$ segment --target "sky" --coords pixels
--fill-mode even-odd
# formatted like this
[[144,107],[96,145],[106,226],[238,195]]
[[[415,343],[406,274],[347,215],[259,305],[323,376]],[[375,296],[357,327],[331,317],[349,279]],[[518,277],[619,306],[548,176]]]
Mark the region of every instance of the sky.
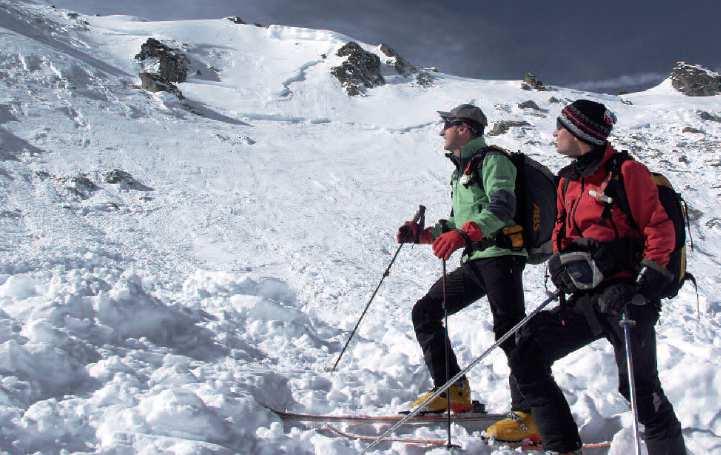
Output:
[[563,0],[542,3],[484,1],[467,2],[428,0],[365,0],[361,2],[342,0],[265,0],[261,1],[215,0],[188,2],[184,0],[128,0],[109,2],[94,0],[56,0],[52,4],[90,14],[128,14],[155,20],[215,18],[236,15],[248,22],[287,25],[333,30],[372,44],[384,42],[414,64],[435,67],[445,73],[481,79],[521,79],[526,71],[534,72],[539,79],[549,84],[609,93],[647,88],[655,85],[668,75],[676,61],[681,60],[721,70],[721,55],[718,51],[721,33],[716,20],[721,16],[721,3],[716,0],[639,2],[610,0],[592,3]]

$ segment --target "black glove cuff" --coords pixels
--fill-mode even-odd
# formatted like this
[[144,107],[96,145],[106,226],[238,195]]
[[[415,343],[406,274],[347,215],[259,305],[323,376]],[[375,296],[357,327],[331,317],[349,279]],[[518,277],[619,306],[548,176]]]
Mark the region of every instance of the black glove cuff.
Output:
[[673,274],[669,272],[666,268],[653,261],[644,260],[641,264],[642,266],[637,276],[636,281],[640,293],[648,300],[658,300],[663,293],[665,289],[673,280]]

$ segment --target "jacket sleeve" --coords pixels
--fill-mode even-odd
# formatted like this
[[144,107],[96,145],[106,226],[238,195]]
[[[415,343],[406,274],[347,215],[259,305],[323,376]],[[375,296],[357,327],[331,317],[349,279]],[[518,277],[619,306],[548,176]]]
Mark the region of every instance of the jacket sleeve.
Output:
[[552,234],[552,246],[554,254],[559,252],[559,237],[566,221],[566,212],[564,204],[564,196],[563,192],[564,178],[559,178],[556,194],[556,211],[557,215]]
[[516,179],[516,168],[507,156],[499,153],[488,153],[484,159],[481,171],[481,176],[484,190],[488,198],[488,204],[471,220],[477,224],[485,237],[491,236],[504,227],[508,225],[509,220],[513,219],[516,209],[515,183]]
[[639,229],[644,243],[643,260],[652,261],[665,267],[667,266],[672,252],[675,246],[675,229],[673,223],[668,216],[659,199],[657,187],[649,171],[643,164],[630,160],[623,163],[621,170],[627,199],[633,218]]

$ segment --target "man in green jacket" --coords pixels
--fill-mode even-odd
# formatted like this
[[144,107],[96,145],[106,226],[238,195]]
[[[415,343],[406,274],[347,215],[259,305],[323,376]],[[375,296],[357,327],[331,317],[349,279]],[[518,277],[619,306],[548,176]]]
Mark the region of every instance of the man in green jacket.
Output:
[[[441,220],[433,226],[422,230],[418,224],[408,220],[398,231],[397,238],[398,243],[419,243],[432,244],[434,255],[446,261],[454,251],[464,248],[460,267],[448,274],[446,280],[446,309],[452,315],[487,295],[493,317],[493,327],[496,340],[525,316],[522,275],[527,255],[523,247],[513,248],[506,233],[515,225],[516,198],[515,193],[516,168],[507,155],[499,150],[487,147],[483,135],[487,120],[480,108],[464,103],[448,112],[439,112],[444,124],[440,134],[444,139],[444,149],[456,168],[451,176],[452,212],[448,220]],[[413,307],[412,318],[417,339],[421,347],[435,387],[440,386],[460,371],[447,331],[443,324],[443,280],[439,279]],[[451,409],[457,413],[471,410],[471,395],[468,381],[465,377],[449,388]],[[523,416],[528,412],[512,375],[509,379],[512,402],[512,410]],[[428,412],[441,412],[447,409],[448,398],[444,394],[427,404]],[[512,337],[500,346],[507,355],[516,344]],[[432,394],[432,390],[421,395],[413,404],[414,408]],[[496,439],[515,440],[513,436],[492,433]],[[530,428],[523,436],[535,433],[535,428]]]

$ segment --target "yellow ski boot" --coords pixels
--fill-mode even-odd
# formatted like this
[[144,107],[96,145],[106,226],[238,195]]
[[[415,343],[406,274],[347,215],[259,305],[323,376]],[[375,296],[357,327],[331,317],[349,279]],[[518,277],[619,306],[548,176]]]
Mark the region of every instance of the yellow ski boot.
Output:
[[526,440],[536,443],[540,443],[541,439],[538,427],[530,413],[519,411],[511,411],[508,418],[500,420],[488,427],[482,434],[484,438],[507,442],[518,442]]
[[[450,386],[448,390],[432,400],[424,406],[424,412],[433,413],[438,413],[445,412],[448,408],[448,399],[446,393],[450,394],[450,410],[456,413],[470,412],[472,408],[472,404],[470,387],[467,378],[463,378],[456,383]],[[415,409],[437,390],[434,388],[420,395],[411,405],[411,409]]]

